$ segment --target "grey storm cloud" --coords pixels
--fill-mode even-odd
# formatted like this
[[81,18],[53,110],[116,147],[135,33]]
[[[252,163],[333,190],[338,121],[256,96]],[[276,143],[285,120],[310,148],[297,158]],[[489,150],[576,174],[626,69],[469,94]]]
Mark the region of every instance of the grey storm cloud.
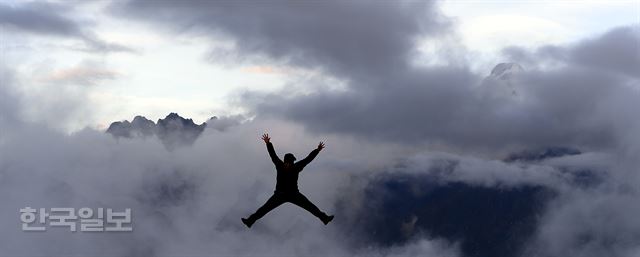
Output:
[[[201,33],[215,37],[225,36],[234,40],[238,51],[246,55],[262,55],[294,65],[325,70],[327,75],[339,78],[347,83],[347,91],[312,89],[310,93],[296,94],[293,85],[275,93],[255,93],[250,91],[242,95],[241,105],[249,106],[258,115],[283,117],[303,124],[317,132],[345,133],[361,137],[403,142],[427,142],[437,145],[475,151],[503,152],[508,150],[557,145],[566,145],[590,148],[609,148],[616,141],[617,125],[611,125],[611,113],[616,113],[623,120],[634,119],[633,113],[618,103],[636,102],[639,94],[628,86],[638,83],[638,44],[637,27],[624,27],[566,46],[546,46],[532,54],[516,47],[504,51],[519,54],[526,70],[513,78],[520,100],[507,97],[494,97],[493,92],[501,82],[484,79],[490,74],[471,71],[468,64],[433,66],[427,67],[412,65],[416,39],[451,34],[452,22],[439,13],[436,1],[367,3],[358,1],[333,1],[307,4],[286,2],[263,4],[255,2],[238,3],[199,1],[183,3],[168,1],[159,4],[146,1],[131,1],[125,4],[117,4],[112,8],[114,13],[160,25],[167,25],[175,31]],[[327,83],[301,80],[300,84]]]
[[349,78],[356,76],[368,77],[371,73],[387,73],[391,70],[407,68],[405,60],[412,55],[414,42],[421,36],[434,35],[444,32],[449,26],[448,20],[439,13],[435,1],[392,2],[378,1],[316,1],[308,2],[274,1],[265,2],[249,1],[189,1],[185,2],[167,1],[156,2],[144,1],[130,1],[123,4],[116,3],[111,9],[114,13],[141,20],[149,20],[169,27],[182,33],[190,31],[231,38],[235,44],[236,50],[246,54],[264,55],[275,60],[304,67],[325,69],[333,75]]
[[582,66],[605,72],[611,72],[615,74],[628,76],[636,78],[640,77],[640,48],[638,44],[640,41],[640,27],[636,26],[614,28],[598,37],[584,40],[569,46],[544,46],[532,51],[517,47],[508,47],[502,51],[510,59],[529,65],[537,65],[544,64],[548,62],[560,62],[565,64]]
[[73,8],[62,4],[57,4],[45,2],[28,2],[23,4],[10,5],[4,3],[0,3],[0,25],[9,30],[37,35],[45,35],[79,39],[85,42],[87,46],[77,49],[79,50],[93,52],[132,52],[133,50],[128,47],[118,44],[103,41],[91,32],[89,23],[78,21],[73,19]]
[[[350,80],[351,85],[360,84],[380,83],[373,87],[352,86],[352,91],[343,92],[329,91],[320,91],[305,95],[287,94],[286,89],[266,96],[246,93],[247,102],[252,104],[257,113],[283,116],[308,125],[310,129],[327,132],[346,133],[368,137],[376,137],[405,142],[424,141],[467,149],[471,148],[500,150],[509,147],[524,147],[558,145],[569,145],[592,148],[606,148],[616,141],[619,126],[637,118],[632,108],[640,97],[633,87],[638,85],[637,75],[639,70],[637,54],[640,41],[632,27],[616,29],[601,36],[579,42],[575,45],[555,49],[556,62],[562,62],[559,68],[548,68],[532,65],[512,78],[518,96],[494,97],[491,91],[501,86],[499,81],[484,79],[488,74],[475,74],[467,69],[446,67],[414,68],[401,72],[382,75],[371,73],[368,81]],[[528,57],[535,62],[543,62],[543,57],[534,56]]]
[[614,29],[606,33],[599,38],[583,41],[572,49],[569,49],[569,62],[590,67],[595,69],[609,71],[635,77],[636,79],[640,78],[640,44],[640,27],[634,26],[632,27],[623,27]]
[[64,16],[65,9],[61,6],[47,3],[29,3],[22,6],[11,6],[7,4],[0,4],[0,22],[4,25],[13,28],[29,32],[54,35],[71,36],[82,36],[82,28],[78,23]]

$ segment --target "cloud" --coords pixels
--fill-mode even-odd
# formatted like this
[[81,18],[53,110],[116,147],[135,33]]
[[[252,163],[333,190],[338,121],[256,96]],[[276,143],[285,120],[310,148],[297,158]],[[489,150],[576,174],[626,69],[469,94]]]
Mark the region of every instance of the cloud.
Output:
[[[300,93],[290,86],[273,93],[246,92],[242,99],[256,114],[286,118],[304,124],[315,132],[343,133],[361,137],[408,143],[415,142],[460,150],[498,154],[518,149],[563,145],[601,149],[613,147],[617,131],[609,125],[609,113],[614,112],[624,115],[632,115],[623,109],[617,109],[615,102],[627,102],[637,98],[639,94],[627,86],[638,81],[635,76],[638,58],[623,53],[637,53],[638,39],[631,28],[622,28],[567,46],[546,46],[524,63],[525,72],[515,78],[519,92],[525,100],[491,98],[494,82],[482,80],[488,75],[475,73],[468,64],[420,67],[412,65],[416,38],[451,34],[451,22],[440,15],[435,2],[410,2],[363,5],[360,1],[315,3],[313,7],[278,3],[263,5],[240,3],[200,2],[151,4],[145,1],[131,1],[124,4],[116,4],[112,9],[115,13],[154,24],[168,25],[175,31],[208,35],[213,38],[226,37],[235,42],[236,50],[246,55],[262,55],[293,66],[323,69],[326,75],[346,81],[347,91],[309,89]],[[556,69],[544,69],[545,56],[552,56],[562,65]],[[326,82],[300,79],[299,84],[322,84]]]
[[[640,148],[637,114],[637,77],[630,67],[636,60],[607,58],[635,50],[632,44],[620,43],[618,39],[638,40],[624,28],[566,46],[545,46],[534,52],[513,48],[524,60],[525,71],[512,79],[521,99],[492,95],[492,82],[463,64],[444,66],[411,66],[415,38],[449,33],[448,21],[439,16],[434,2],[313,2],[313,8],[288,2],[265,5],[243,2],[158,2],[136,1],[114,3],[113,12],[185,33],[205,34],[212,39],[222,36],[233,39],[237,51],[247,55],[261,55],[292,66],[322,70],[326,75],[346,81],[346,90],[315,88],[297,93],[290,87],[276,93],[247,93],[241,102],[258,114],[255,119],[221,130],[205,129],[193,145],[168,151],[156,137],[115,140],[109,135],[88,128],[68,136],[27,122],[0,140],[0,197],[5,206],[0,213],[0,250],[17,255],[58,255],[72,252],[83,255],[150,256],[195,254],[238,255],[343,255],[474,256],[474,252],[529,256],[633,256],[638,254],[638,185],[637,158]],[[272,134],[278,152],[306,152],[322,138],[329,147],[301,175],[300,188],[325,211],[338,213],[334,224],[326,227],[298,208],[286,205],[269,214],[248,233],[238,219],[254,210],[271,194],[274,172],[258,136],[267,130]],[[38,234],[18,232],[17,209],[24,207],[83,206],[133,208],[135,231],[127,234],[69,234],[63,229]],[[497,157],[516,149],[545,149],[557,145],[580,148],[572,155],[504,162]],[[2,101],[10,113],[25,107]],[[609,53],[603,60],[593,52]],[[321,83],[329,80],[299,81]]]
[[77,39],[83,41],[84,45],[75,48],[79,50],[93,52],[134,52],[134,50],[126,46],[114,43],[106,42],[100,39],[90,31],[88,22],[80,22],[68,17],[73,17],[73,8],[64,5],[45,2],[28,2],[20,5],[11,5],[0,3],[0,25],[9,30],[36,35],[52,36]]
[[89,65],[79,65],[71,68],[56,70],[42,78],[43,81],[57,84],[58,83],[65,83],[81,85],[92,86],[97,84],[104,80],[112,80],[121,75],[118,72],[104,68],[98,67],[92,67]]
[[305,3],[293,3],[285,1],[274,1],[264,4],[245,2],[196,1],[182,2],[164,1],[160,3],[151,3],[147,1],[131,1],[124,3],[116,3],[112,8],[114,13],[134,19],[165,25],[181,33],[204,33],[215,38],[226,37],[232,40],[237,51],[245,55],[264,55],[276,61],[282,61],[291,65],[325,69],[332,75],[351,77],[357,75],[365,76],[372,72],[386,73],[390,70],[406,67],[404,60],[412,54],[415,41],[419,36],[439,34],[448,26],[447,20],[437,11],[434,1],[391,3],[358,1],[336,1]]
[[637,246],[640,241],[638,233],[640,226],[636,219],[629,216],[639,214],[638,210],[633,203],[637,201],[638,197],[637,192],[632,194],[597,191],[593,192],[587,192],[566,196],[553,203],[552,210],[544,219],[539,229],[537,237],[528,248],[525,256],[556,256],[560,255],[573,256],[629,256],[634,256],[638,254]]
[[582,65],[599,70],[610,71],[623,74],[637,78],[640,78],[640,44],[640,26],[631,26],[629,27],[622,27],[611,30],[607,32],[599,38],[584,41],[573,48],[568,50],[570,63]]
[[0,65],[0,81],[3,83],[0,86],[0,96],[2,99],[2,107],[0,127],[3,131],[4,136],[10,137],[12,130],[19,129],[26,122],[32,122],[44,126],[63,130],[80,117],[88,119],[88,114],[91,107],[87,105],[87,92],[83,88],[79,88],[74,85],[71,86],[66,83],[42,85],[38,78],[30,78],[27,74],[17,72],[15,69]]
[[[4,253],[18,255],[53,255],[71,252],[86,255],[105,254],[115,256],[143,255],[148,256],[201,255],[205,254],[246,255],[256,253],[278,255],[361,255],[365,256],[408,255],[417,252],[431,253],[435,256],[456,256],[456,251],[444,242],[425,240],[406,246],[379,251],[366,248],[353,248],[334,236],[343,232],[336,226],[326,227],[312,216],[290,205],[284,205],[260,221],[249,233],[239,220],[259,207],[272,191],[274,171],[264,147],[257,136],[265,128],[271,128],[277,152],[306,152],[317,143],[314,137],[306,134],[302,128],[284,121],[255,120],[234,127],[223,132],[207,128],[193,146],[168,151],[156,137],[115,140],[109,134],[89,129],[68,135],[27,123],[0,144],[0,190],[5,207],[0,213],[0,224],[2,228],[0,248]],[[89,207],[132,208],[134,231],[130,233],[72,233],[63,228],[51,228],[45,233],[25,233],[19,230],[18,209],[27,206],[36,207]],[[323,155],[305,170],[301,184],[308,197],[326,211],[333,212],[333,202],[339,195],[339,183],[329,183],[344,181],[345,170],[336,170],[333,154]],[[347,148],[349,140],[332,139],[337,153]],[[30,188],[18,195],[11,194],[26,185]],[[380,154],[370,154],[365,157],[370,158]]]
[[[498,96],[492,91],[504,85],[485,78],[490,72],[478,73],[470,69],[471,64],[413,66],[414,40],[421,36],[448,36],[452,31],[448,21],[439,16],[434,2],[416,6],[408,3],[359,6],[360,2],[325,2],[314,7],[215,3],[153,4],[142,1],[132,1],[114,8],[116,13],[162,26],[168,25],[176,32],[231,38],[237,51],[245,55],[260,55],[297,67],[322,69],[326,75],[346,81],[346,90],[331,90],[320,87],[298,92],[299,86],[290,86],[273,93],[246,92],[241,101],[260,117],[282,118],[300,125],[313,134],[330,135],[340,138],[354,138],[359,142],[378,142],[389,151],[397,144],[401,150],[383,159],[395,159],[398,167],[379,183],[378,171],[385,168],[369,168],[363,173],[355,172],[340,200],[348,227],[366,231],[371,237],[357,235],[354,240],[364,240],[367,246],[388,234],[397,232],[393,237],[411,235],[398,245],[405,246],[423,238],[446,237],[446,241],[487,239],[482,235],[472,235],[462,228],[459,237],[438,233],[427,213],[442,206],[429,206],[461,191],[459,201],[481,194],[491,195],[478,210],[490,217],[509,214],[490,204],[514,207],[521,203],[507,199],[531,198],[528,203],[512,210],[526,220],[521,231],[513,241],[501,240],[503,248],[481,249],[486,253],[500,252],[514,256],[631,256],[637,253],[637,222],[629,217],[637,214],[634,208],[624,208],[640,197],[633,185],[639,181],[633,155],[638,152],[636,130],[638,92],[637,27],[623,27],[567,45],[547,45],[532,51],[517,47],[505,49],[506,58],[522,64],[524,71],[510,79],[519,97]],[[472,155],[497,157],[516,150],[543,149],[550,146],[576,147],[588,153],[545,160],[539,163],[508,163],[467,156]],[[406,185],[419,194],[429,183],[436,183],[436,189],[445,192],[443,198],[429,199],[407,198]],[[552,190],[556,196],[540,202],[530,192]],[[587,219],[598,211],[598,217],[616,217],[615,230],[607,229],[605,218]],[[443,155],[420,151],[426,144],[429,149],[441,149],[462,154]],[[322,84],[323,80],[306,80],[301,77],[299,84]],[[490,223],[479,216],[469,227]],[[461,254],[471,256],[468,244],[461,243]],[[342,145],[342,156],[354,156],[349,147]],[[399,204],[401,210],[409,210],[404,217],[394,216]],[[375,220],[370,225],[354,222],[358,220]],[[595,195],[607,200],[589,202]],[[385,183],[399,186],[395,189],[386,187]],[[475,219],[466,213],[461,219]],[[402,160],[407,153],[414,158]],[[621,158],[626,165],[617,165]],[[366,162],[376,158],[362,158]]]
[[0,124],[0,128],[5,132],[0,134],[0,142],[2,142],[4,136],[8,136],[2,134],[8,133],[9,129],[20,120],[18,110],[19,112],[19,95],[12,86],[15,81],[14,74],[8,69],[0,65]]
[[540,47],[532,51],[516,47],[507,48],[503,52],[507,57],[532,65],[543,65],[551,63],[560,63],[566,65],[584,67],[602,72],[610,72],[616,75],[623,75],[638,79],[640,75],[638,68],[640,65],[640,53],[638,43],[640,39],[638,35],[639,26],[626,26],[612,29],[597,37],[588,39],[566,46],[561,46],[549,45]]
[[[618,157],[599,153],[548,154],[546,159],[511,163],[455,154],[434,152],[410,146],[359,140],[349,135],[315,134],[299,124],[283,120],[269,120],[259,117],[224,130],[206,129],[193,145],[168,151],[156,137],[116,140],[106,133],[89,129],[66,135],[30,123],[19,123],[20,128],[0,142],[0,195],[6,207],[0,213],[2,252],[25,255],[60,254],[66,252],[88,255],[105,254],[116,256],[158,256],[216,254],[239,255],[255,254],[296,255],[413,256],[476,256],[472,253],[504,253],[506,257],[530,252],[543,256],[589,252],[615,256],[633,256],[636,211],[625,207],[638,198],[637,192],[609,192],[612,186],[620,185],[616,178]],[[304,193],[325,211],[337,214],[337,219],[327,228],[306,212],[286,204],[264,217],[249,233],[237,219],[254,211],[271,194],[274,172],[259,136],[266,128],[271,132],[278,153],[305,153],[321,139],[328,142],[328,147],[301,175],[300,186]],[[118,234],[71,234],[63,228],[50,228],[46,233],[26,233],[19,231],[17,210],[27,205],[37,207],[94,207],[133,208],[135,232]],[[591,174],[599,174],[604,180],[587,187],[580,185],[581,173],[575,172],[586,169]],[[616,218],[616,234],[610,234],[603,224],[611,214]],[[584,233],[593,239],[593,243],[578,245],[574,244]],[[608,251],[606,243],[617,238],[625,239]],[[599,210],[601,223],[588,219],[590,213]],[[601,201],[586,201],[595,195],[605,198]]]
[[[312,130],[326,132],[345,133],[368,138],[407,142],[428,142],[434,145],[447,145],[460,149],[501,152],[502,149],[562,145],[602,149],[612,147],[619,131],[611,125],[612,113],[616,113],[615,119],[624,121],[633,119],[633,113],[617,103],[633,103],[639,98],[638,91],[629,86],[639,83],[637,79],[627,75],[637,70],[636,58],[617,58],[623,53],[637,53],[638,38],[632,35],[633,29],[618,28],[604,35],[582,41],[574,46],[554,53],[564,65],[554,68],[535,65],[525,66],[525,71],[514,76],[512,83],[523,100],[515,98],[496,98],[491,96],[495,81],[481,80],[486,75],[476,74],[468,69],[448,66],[440,67],[412,68],[402,72],[381,74],[371,73],[369,79],[362,80],[351,78],[348,92],[318,91],[307,94],[290,94],[287,88],[271,94],[245,93],[245,99],[259,115],[273,115],[287,118],[307,125]],[[605,53],[616,49],[609,57],[598,62],[582,53]],[[630,43],[617,46],[611,46],[611,35],[627,39]],[[544,60],[542,56],[530,56],[534,63]],[[564,61],[564,52],[573,57]],[[588,51],[584,48],[595,48]]]
[[[0,124],[0,197],[5,206],[0,213],[1,240],[0,248],[4,254],[21,255],[53,255],[69,253],[88,255],[137,256],[171,256],[188,254],[203,255],[209,254],[244,255],[259,253],[277,255],[304,255],[315,254],[332,255],[393,256],[412,255],[418,252],[429,253],[435,256],[457,256],[457,251],[445,242],[426,240],[388,249],[354,248],[335,238],[340,232],[339,227],[325,226],[299,209],[286,204],[263,219],[248,233],[239,220],[259,207],[272,191],[274,171],[263,144],[257,137],[269,127],[278,153],[288,152],[305,153],[317,143],[317,138],[308,134],[299,126],[283,121],[257,119],[220,130],[215,128],[205,130],[193,145],[168,151],[156,137],[117,140],[102,131],[87,129],[70,134],[61,133],[38,124],[22,121],[10,124],[3,119]],[[20,231],[18,210],[27,206],[42,208],[61,207],[132,208],[134,232],[128,233],[72,233],[63,228],[50,228],[45,233],[27,233]],[[374,162],[357,159],[388,155],[389,149],[369,146],[365,156],[356,156],[349,161],[331,153],[318,158],[313,166],[308,166],[301,184],[306,195],[327,212],[333,212],[334,199],[338,196],[340,183],[329,183],[344,181],[345,171],[366,170],[355,163],[370,165]],[[329,138],[335,153],[343,153],[349,149],[364,146],[347,138]],[[24,106],[17,102],[3,100],[3,111],[19,113]],[[17,128],[7,133],[8,126]]]
[[28,32],[54,35],[78,37],[82,35],[82,30],[79,24],[59,14],[67,11],[63,6],[47,3],[33,3],[24,4],[23,6],[12,6],[5,4],[0,4],[0,21],[4,25],[16,29]]

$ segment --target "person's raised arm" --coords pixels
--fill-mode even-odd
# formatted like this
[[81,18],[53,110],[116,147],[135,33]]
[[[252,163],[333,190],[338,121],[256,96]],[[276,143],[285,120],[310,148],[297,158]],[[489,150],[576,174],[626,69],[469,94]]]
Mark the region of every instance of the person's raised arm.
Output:
[[262,140],[266,143],[268,152],[270,157],[275,165],[278,165],[282,163],[282,162],[277,155],[271,142],[270,143],[270,138],[268,134],[264,133],[262,137]]
[[321,150],[325,148],[325,144],[322,142],[320,142],[317,148],[312,151],[307,157],[297,163],[299,165],[301,165],[301,167],[305,167],[308,164],[318,155]]

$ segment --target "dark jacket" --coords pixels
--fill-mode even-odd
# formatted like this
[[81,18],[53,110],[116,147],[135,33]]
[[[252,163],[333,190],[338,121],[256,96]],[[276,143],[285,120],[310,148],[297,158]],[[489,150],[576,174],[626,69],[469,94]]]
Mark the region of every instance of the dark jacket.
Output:
[[319,151],[318,149],[313,150],[307,157],[299,161],[288,167],[285,167],[284,162],[281,160],[279,158],[275,152],[273,145],[271,143],[267,143],[267,149],[270,156],[276,168],[277,172],[277,180],[275,192],[278,193],[293,193],[298,192],[298,187],[297,183],[299,174],[307,164],[308,164],[318,155]]

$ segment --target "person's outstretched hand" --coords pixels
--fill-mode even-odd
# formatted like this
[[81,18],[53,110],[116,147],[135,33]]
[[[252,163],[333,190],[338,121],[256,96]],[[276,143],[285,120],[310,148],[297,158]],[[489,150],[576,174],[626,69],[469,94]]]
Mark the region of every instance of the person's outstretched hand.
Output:
[[320,151],[325,148],[325,144],[322,142],[320,142],[317,148],[319,151]]
[[270,138],[268,134],[266,133],[262,135],[262,140],[266,143],[270,143]]

